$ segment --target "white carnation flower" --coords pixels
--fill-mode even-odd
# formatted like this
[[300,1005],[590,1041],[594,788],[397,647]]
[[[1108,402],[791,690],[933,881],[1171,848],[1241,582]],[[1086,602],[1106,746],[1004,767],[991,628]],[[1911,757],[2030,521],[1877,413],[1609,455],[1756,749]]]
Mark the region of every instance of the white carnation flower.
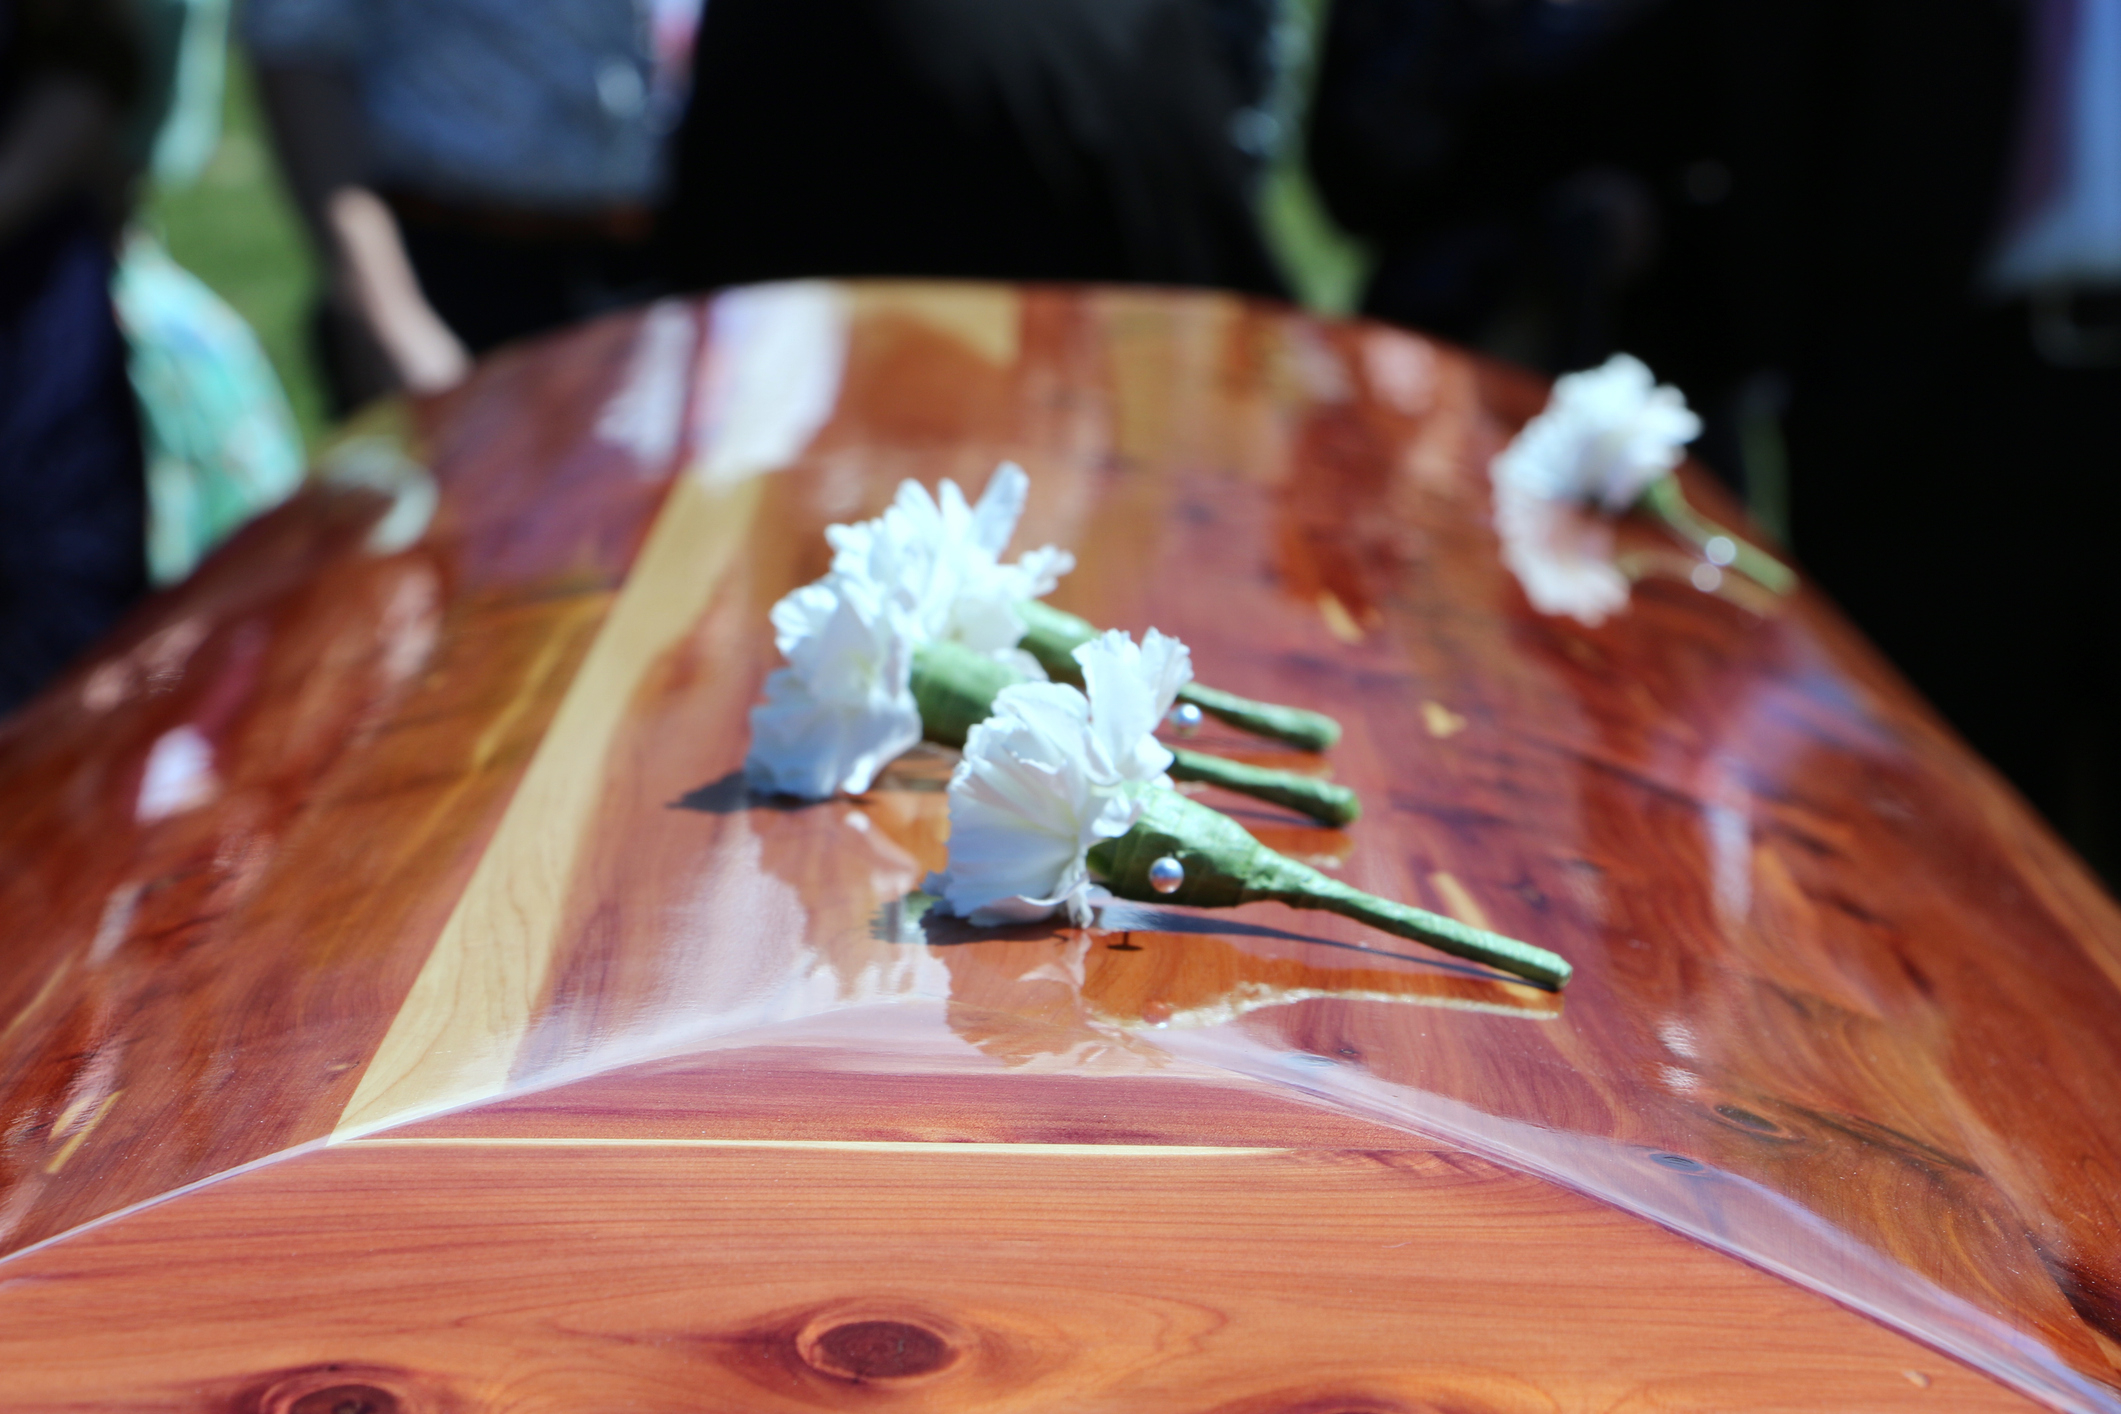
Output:
[[1094,897],[1085,856],[1098,842],[1125,834],[1139,817],[1145,791],[1167,787],[1171,754],[1152,735],[1191,675],[1190,654],[1183,642],[1150,629],[1139,646],[1115,630],[1075,650],[1088,692],[1053,683],[1022,683],[1001,690],[991,717],[973,728],[949,789],[951,828],[948,866],[924,885],[954,912],[980,925],[1034,921],[1064,909],[1077,925],[1089,922]]
[[[1013,462],[999,465],[976,505],[968,504],[956,482],[945,479],[935,497],[916,481],[905,480],[883,516],[867,522],[829,527],[826,534],[835,551],[834,573],[860,576],[889,589],[897,606],[911,619],[924,640],[949,640],[1024,668],[1029,657],[1014,652],[1026,628],[1014,607],[1023,600],[1044,597],[1075,564],[1072,554],[1049,545],[1005,564],[999,559],[1012,537],[1028,496],[1029,477]],[[1032,664],[1028,675],[1043,676]]]
[[1495,482],[1549,501],[1593,502],[1612,514],[1628,510],[1650,485],[1673,470],[1683,457],[1685,445],[1700,435],[1703,425],[1675,386],[1657,385],[1649,368],[1632,356],[1618,353],[1598,368],[1559,377],[1546,408],[1529,422],[1492,464]]
[[1093,780],[1115,783],[1161,782],[1173,759],[1170,751],[1154,738],[1154,731],[1170,711],[1180,689],[1193,678],[1189,648],[1180,640],[1151,628],[1138,646],[1122,631],[1112,630],[1076,648],[1072,654],[1082,669],[1090,716]]
[[745,773],[756,789],[816,799],[844,790],[855,794],[867,789],[880,768],[922,739],[922,721],[910,685],[915,639],[900,610],[879,587],[858,577],[833,575],[787,594],[771,611],[778,645],[788,664],[767,678],[766,701],[751,710],[752,742]]

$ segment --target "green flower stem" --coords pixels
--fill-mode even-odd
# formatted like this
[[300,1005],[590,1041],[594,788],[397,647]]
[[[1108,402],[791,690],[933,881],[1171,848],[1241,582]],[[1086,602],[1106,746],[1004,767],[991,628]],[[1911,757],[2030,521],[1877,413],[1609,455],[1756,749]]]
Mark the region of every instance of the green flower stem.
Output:
[[1308,710],[1250,700],[1195,682],[1180,688],[1178,699],[1198,707],[1205,713],[1246,732],[1314,752],[1328,751],[1340,740],[1341,725],[1331,717]]
[[1677,475],[1668,475],[1648,486],[1639,503],[1697,550],[1706,551],[1711,540],[1721,537],[1731,543],[1735,556],[1730,566],[1778,596],[1788,594],[1796,587],[1796,575],[1786,565],[1700,513],[1688,503]]
[[[910,686],[922,716],[924,737],[944,745],[963,747],[972,727],[991,715],[995,697],[1005,687],[1025,680],[1007,665],[950,642],[932,642],[916,648]],[[1360,800],[1350,788],[1294,773],[1250,766],[1192,752],[1175,752],[1171,774],[1180,780],[1199,781],[1288,807],[1330,826],[1351,823],[1361,813]]]
[[[1569,962],[1547,950],[1362,892],[1265,847],[1232,819],[1173,791],[1151,791],[1142,816],[1127,834],[1094,847],[1087,858],[1094,875],[1116,896],[1134,901],[1219,908],[1257,901],[1277,901],[1293,907],[1331,911],[1392,934],[1422,942],[1441,951],[1490,966],[1556,991],[1565,986],[1572,972]],[[1184,868],[1184,880],[1173,893],[1159,893],[1148,882],[1151,864],[1166,856],[1176,857]]]
[[992,715],[994,701],[1003,688],[1026,680],[1013,668],[952,642],[925,643],[916,648],[910,686],[922,718],[924,738],[939,744],[962,748],[972,728]]
[[1289,772],[1258,767],[1173,747],[1173,763],[1169,772],[1173,780],[1204,783],[1282,805],[1333,827],[1350,825],[1361,816],[1361,804],[1357,793],[1345,786]]
[[[1180,690],[1178,698],[1239,729],[1310,751],[1326,751],[1338,742],[1342,729],[1336,720],[1317,712],[1247,699],[1192,682]],[[1074,649],[1098,636],[1098,630],[1087,621],[1038,601],[1024,601],[1016,608],[1028,627],[1020,646],[1036,658],[1055,681],[1080,682],[1079,666],[1072,657]]]

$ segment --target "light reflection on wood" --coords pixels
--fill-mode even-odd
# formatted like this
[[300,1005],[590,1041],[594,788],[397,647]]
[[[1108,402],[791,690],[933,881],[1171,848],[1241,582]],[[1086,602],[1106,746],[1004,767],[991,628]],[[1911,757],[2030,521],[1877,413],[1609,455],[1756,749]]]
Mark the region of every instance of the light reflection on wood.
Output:
[[[17,1407],[227,1409],[304,1398],[357,1373],[409,1407],[803,1406],[885,1397],[801,1364],[834,1317],[897,1291],[937,1334],[1078,1373],[922,1386],[926,1406],[1285,1411],[2015,1407],[1983,1369],[2058,1408],[2116,1412],[2121,1242],[2121,919],[2083,872],[1813,593],[1768,616],[1658,574],[1598,630],[1532,614],[1498,556],[1483,462],[1541,399],[1537,382],[1419,338],[1171,292],[867,288],[852,295],[837,405],[793,466],[751,481],[752,532],[694,527],[728,557],[702,600],[649,605],[672,632],[629,674],[585,682],[666,514],[683,438],[660,467],[597,432],[650,341],[637,314],[504,354],[407,419],[442,494],[419,542],[378,555],[375,492],[318,485],[250,531],[0,733],[0,1017],[0,1361]],[[823,525],[878,511],[901,475],[976,481],[1006,455],[1035,475],[1023,538],[1077,549],[1061,606],[1104,624],[1178,632],[1230,690],[1333,711],[1349,733],[1322,769],[1364,792],[1365,820],[1336,833],[1226,800],[1264,840],[1380,894],[1480,915],[1575,962],[1566,1004],[1326,918],[1263,907],[1080,934],[942,937],[904,905],[945,852],[947,753],[915,753],[862,798],[793,809],[743,791],[744,716],[773,660],[766,607],[824,567]],[[680,1150],[607,1165],[589,1146],[330,1148],[220,1179],[331,1135],[485,859],[531,860],[501,841],[533,759],[572,740],[575,820],[497,940],[546,950],[542,984],[518,988],[498,1095],[392,1134],[445,1137],[1238,1147],[1287,1150],[1106,1192],[1059,1153],[941,1171],[917,1155]],[[210,752],[214,790],[152,820],[136,810],[153,743],[187,727]],[[603,696],[612,730],[576,736],[553,725],[576,690]],[[1621,525],[1618,553],[1663,553],[1648,527]],[[1320,614],[1328,594],[1359,635],[1336,635]]]

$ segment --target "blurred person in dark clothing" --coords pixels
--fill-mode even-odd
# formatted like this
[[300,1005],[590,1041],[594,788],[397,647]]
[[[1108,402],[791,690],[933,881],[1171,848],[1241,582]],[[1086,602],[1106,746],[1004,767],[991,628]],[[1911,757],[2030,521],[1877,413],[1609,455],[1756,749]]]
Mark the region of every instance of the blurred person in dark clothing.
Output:
[[1378,259],[1363,308],[1555,372],[1591,366],[1623,346],[1684,387],[1710,420],[1712,446],[1725,435],[1725,408],[1771,358],[1787,308],[1787,272],[1763,213],[1779,199],[1781,150],[1757,151],[1756,129],[1784,141],[1792,95],[1783,90],[1787,26],[1767,5],[1712,0],[1338,0],[1330,16],[1308,146],[1312,168],[1332,214],[1371,243]]
[[666,240],[677,281],[695,287],[804,275],[884,275],[1160,282],[1278,293],[1284,287],[1258,231],[1253,212],[1273,8],[1239,0],[712,0],[701,22],[693,98],[680,136]]
[[2121,580],[2114,572],[2121,507],[2121,0],[1867,2],[1850,34],[1819,57],[1821,102],[1808,148],[1815,186],[1804,216],[1806,336],[1793,357],[1789,433],[1794,543],[1806,563],[1952,722],[2121,891]]
[[637,299],[652,286],[651,212],[660,190],[662,140],[683,97],[671,67],[688,55],[697,0],[249,0],[240,18],[284,165],[332,276],[319,322],[328,376],[341,412],[391,388],[434,390],[459,380],[473,356],[498,344]]
[[18,705],[104,630],[146,589],[145,488],[133,397],[109,292],[115,215],[125,176],[115,151],[137,76],[124,15],[102,0],[0,0],[0,712]]
[[1379,248],[1367,310],[1561,371],[1626,347],[1681,385],[1709,419],[1704,458],[1757,495],[1787,474],[1792,540],[1809,569],[1975,746],[1997,764],[2111,881],[2121,880],[2121,597],[2109,568],[2121,447],[2121,156],[2121,0],[1337,0],[1323,57],[1309,156],[1331,210]]

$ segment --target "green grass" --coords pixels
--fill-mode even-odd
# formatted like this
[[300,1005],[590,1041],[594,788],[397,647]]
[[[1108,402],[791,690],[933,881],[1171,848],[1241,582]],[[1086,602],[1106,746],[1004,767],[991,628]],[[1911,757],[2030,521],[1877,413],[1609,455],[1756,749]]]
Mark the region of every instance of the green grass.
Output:
[[232,52],[224,109],[224,129],[219,148],[196,184],[185,190],[157,192],[146,201],[141,217],[160,236],[174,258],[229,302],[257,333],[288,394],[306,445],[314,450],[328,426],[326,403],[309,348],[309,312],[317,277],[309,243],[279,177],[266,137],[248,67]]

